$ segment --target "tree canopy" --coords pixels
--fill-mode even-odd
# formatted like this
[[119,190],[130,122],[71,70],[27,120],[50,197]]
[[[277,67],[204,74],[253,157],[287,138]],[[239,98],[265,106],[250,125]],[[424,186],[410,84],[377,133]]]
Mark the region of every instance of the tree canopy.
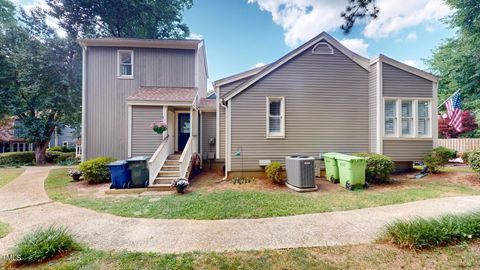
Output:
[[341,25],[341,28],[345,34],[349,34],[357,20],[367,17],[367,16],[373,19],[377,18],[380,11],[374,0],[348,0],[348,2],[345,11],[341,13],[341,16],[344,20],[344,24]]
[[128,0],[46,0],[47,4],[52,8],[51,15],[59,20],[61,26],[71,37],[113,37],[146,38],[152,39],[163,38],[185,38],[190,34],[189,29],[186,24],[182,22],[184,10],[192,8],[193,0],[140,0],[136,1]]

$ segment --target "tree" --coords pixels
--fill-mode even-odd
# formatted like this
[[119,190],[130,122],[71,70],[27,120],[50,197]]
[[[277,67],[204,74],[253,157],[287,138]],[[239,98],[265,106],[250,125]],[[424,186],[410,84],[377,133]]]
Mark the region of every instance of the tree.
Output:
[[[480,115],[480,49],[480,10],[480,6],[476,0],[447,0],[446,2],[455,10],[454,14],[446,20],[452,29],[457,29],[456,37],[447,40],[437,48],[435,49],[431,58],[427,62],[431,70],[442,78],[439,84],[439,98],[442,102],[458,89],[462,89],[463,109],[473,110],[476,115]],[[440,110],[445,111],[444,106]]]
[[0,82],[0,95],[2,99],[0,110],[8,115],[16,117],[18,125],[15,126],[17,136],[35,144],[35,156],[37,165],[45,164],[46,156],[46,150],[54,129],[65,125],[74,119],[80,108],[80,83],[75,73],[75,66],[78,61],[78,51],[73,43],[66,39],[59,38],[54,30],[46,24],[46,14],[37,8],[29,14],[22,10],[19,17],[20,22],[13,27],[6,29],[0,40],[1,44],[0,57],[4,62],[2,69],[3,78]]
[[445,118],[439,117],[438,122],[439,133],[440,133],[442,137],[447,138],[470,137],[475,137],[478,126],[475,116],[472,112],[467,110],[462,112],[462,130],[459,132],[455,129],[449,125],[450,121],[449,117]]
[[145,38],[153,39],[162,38],[186,38],[189,34],[189,28],[182,22],[183,16],[183,10],[192,8],[193,0],[138,0],[138,1],[126,0],[45,0],[52,10],[50,14],[58,19],[62,28],[72,37],[112,37]]
[[15,17],[15,6],[8,0],[0,0],[0,29],[5,29],[12,26],[16,24]]
[[344,23],[341,28],[345,34],[349,34],[357,20],[364,18],[367,16],[373,19],[377,18],[380,11],[376,4],[375,0],[349,0],[345,11],[341,13],[341,17],[344,18]]

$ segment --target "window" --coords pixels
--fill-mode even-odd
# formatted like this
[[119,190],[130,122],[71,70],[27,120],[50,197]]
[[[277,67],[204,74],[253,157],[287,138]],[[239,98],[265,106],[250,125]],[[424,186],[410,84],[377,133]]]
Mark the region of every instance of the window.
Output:
[[267,138],[284,138],[285,134],[285,114],[284,97],[267,97]]
[[62,143],[64,144],[63,145],[64,147],[68,147],[69,145],[70,144],[66,141]]
[[121,78],[133,78],[133,66],[134,58],[133,51],[129,50],[119,50],[118,53],[118,77]]
[[392,136],[396,134],[397,119],[396,116],[396,101],[394,100],[389,100],[385,101],[385,135],[388,136]]
[[412,110],[412,101],[403,101],[402,99],[401,112],[402,116],[401,131],[402,136],[412,136],[413,134],[413,122],[414,120]]
[[403,99],[400,98],[396,99],[389,98],[384,101],[384,137],[405,138],[431,137],[432,124],[431,117],[431,100]]
[[418,101],[418,136],[429,136],[430,134],[430,115],[429,102],[427,101]]

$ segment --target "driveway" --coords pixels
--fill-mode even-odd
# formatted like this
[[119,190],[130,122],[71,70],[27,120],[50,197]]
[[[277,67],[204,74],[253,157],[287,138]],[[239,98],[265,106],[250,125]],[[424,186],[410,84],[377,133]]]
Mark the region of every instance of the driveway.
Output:
[[[480,209],[480,196],[452,197],[427,200],[401,204],[356,210],[294,216],[254,219],[208,220],[176,220],[125,218],[50,201],[43,190],[43,182],[48,173],[49,168],[29,168],[15,180],[0,190],[0,221],[10,224],[12,232],[0,241],[0,254],[5,254],[6,250],[25,234],[40,226],[56,225],[67,226],[78,240],[95,249],[118,251],[123,250],[145,252],[176,253],[196,251],[219,251],[272,249],[302,247],[344,245],[369,243],[375,240],[385,224],[399,218],[409,218],[417,216],[432,217],[447,214],[462,214]],[[25,187],[28,183],[32,187]]]

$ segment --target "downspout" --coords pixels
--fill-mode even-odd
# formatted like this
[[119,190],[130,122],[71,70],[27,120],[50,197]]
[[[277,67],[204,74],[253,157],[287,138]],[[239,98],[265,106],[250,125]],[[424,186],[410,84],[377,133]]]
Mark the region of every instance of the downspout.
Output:
[[86,134],[87,134],[86,108],[87,100],[86,102],[87,95],[86,90],[87,92],[87,73],[86,68],[87,70],[87,46],[80,43],[80,44],[82,48],[82,111],[81,134],[81,160],[82,162],[86,160],[87,150],[86,142],[87,142]]
[[[224,99],[220,99],[220,103],[218,104],[224,108],[225,112],[225,149],[227,149],[228,140],[227,137],[227,126],[228,128],[227,121],[227,106],[223,103],[225,102]],[[227,161],[227,155],[225,152],[225,175],[222,181],[227,180],[228,176]]]

